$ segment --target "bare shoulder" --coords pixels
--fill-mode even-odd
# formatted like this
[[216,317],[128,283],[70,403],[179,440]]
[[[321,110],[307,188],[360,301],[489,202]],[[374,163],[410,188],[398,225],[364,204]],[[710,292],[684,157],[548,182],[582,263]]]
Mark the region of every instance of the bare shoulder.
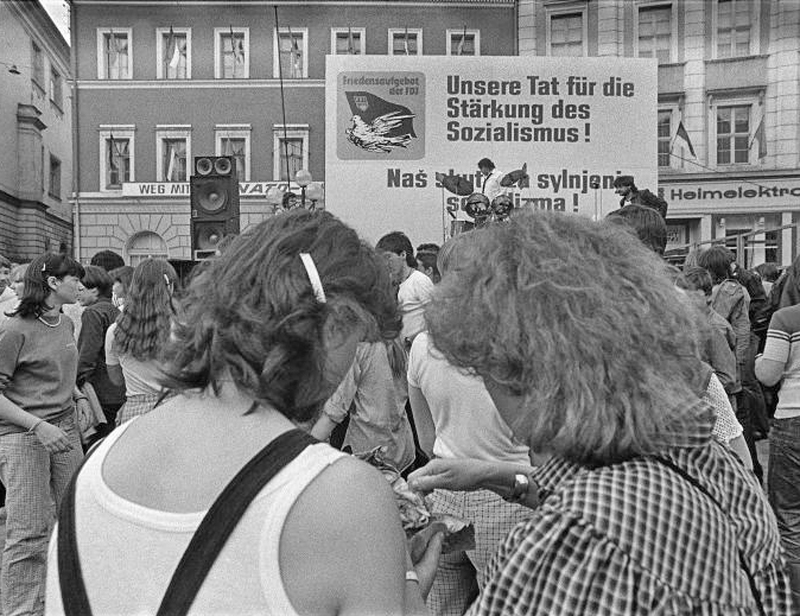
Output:
[[387,614],[401,611],[403,603],[405,558],[405,540],[391,487],[378,471],[357,459],[347,456],[332,464],[316,478],[300,496],[290,512],[283,530],[280,547],[280,570],[289,598],[299,613],[329,614],[354,612]]

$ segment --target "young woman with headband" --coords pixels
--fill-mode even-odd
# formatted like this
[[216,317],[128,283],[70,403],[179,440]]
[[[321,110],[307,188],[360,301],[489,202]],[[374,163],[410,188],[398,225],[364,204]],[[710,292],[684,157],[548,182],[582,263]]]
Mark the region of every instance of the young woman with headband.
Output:
[[63,254],[45,254],[33,260],[26,271],[24,289],[20,302],[0,333],[0,479],[6,487],[6,524],[0,590],[5,614],[42,614],[44,607],[44,587],[48,535],[57,509],[71,477],[78,467],[83,456],[75,416],[75,400],[81,397],[75,386],[78,362],[78,351],[74,337],[72,321],[63,314],[61,306],[76,302],[79,281],[85,273],[81,265]]

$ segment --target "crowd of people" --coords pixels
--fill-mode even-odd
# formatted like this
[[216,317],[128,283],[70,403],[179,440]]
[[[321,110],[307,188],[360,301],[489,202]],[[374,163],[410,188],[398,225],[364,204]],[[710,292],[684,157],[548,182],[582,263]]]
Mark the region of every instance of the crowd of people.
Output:
[[[0,257],[0,475],[6,493],[0,593],[1,614],[437,614],[789,614],[800,605],[800,295],[800,259],[783,273],[771,264],[745,271],[726,247],[714,246],[690,254],[680,270],[663,260],[666,230],[659,202],[627,202],[601,222],[559,213],[521,212],[435,244],[414,245],[403,231],[388,232],[373,247],[327,211],[281,212],[233,239],[182,283],[167,260],[145,259],[132,269],[114,252],[102,251],[85,266],[64,254],[45,254],[24,265]],[[435,519],[459,519],[473,526],[474,543],[452,550],[441,524],[408,537],[401,523],[396,486],[360,458],[374,451],[404,479]],[[768,474],[764,477],[755,442],[769,438]],[[626,195],[643,194],[624,176],[619,186]]]

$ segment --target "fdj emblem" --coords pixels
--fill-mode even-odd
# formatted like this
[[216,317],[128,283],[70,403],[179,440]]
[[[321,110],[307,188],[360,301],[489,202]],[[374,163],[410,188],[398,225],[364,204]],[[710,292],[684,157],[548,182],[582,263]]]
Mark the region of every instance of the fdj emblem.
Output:
[[356,94],[354,97],[354,101],[355,105],[360,111],[365,112],[369,107],[368,96],[360,94]]

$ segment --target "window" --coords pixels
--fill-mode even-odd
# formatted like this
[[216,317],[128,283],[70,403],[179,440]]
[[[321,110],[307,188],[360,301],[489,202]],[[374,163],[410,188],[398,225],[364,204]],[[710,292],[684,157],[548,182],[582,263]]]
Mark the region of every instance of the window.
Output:
[[480,34],[478,30],[469,30],[465,28],[461,30],[447,30],[447,55],[456,55],[475,56],[480,55]]
[[99,163],[100,175],[100,184],[101,190],[116,190],[121,189],[124,182],[130,182],[135,180],[134,149],[134,140],[135,128],[130,125],[114,126],[102,125],[100,131],[100,159]]
[[389,29],[388,34],[388,42],[389,46],[388,51],[388,55],[422,55],[422,29],[413,29],[406,28],[402,29]]
[[671,150],[673,129],[672,128],[672,110],[658,110],[658,123],[657,128],[658,150],[658,167],[671,167]]
[[62,109],[63,105],[62,79],[60,73],[51,64],[51,73],[50,77],[51,87],[50,97],[52,102],[60,109]]
[[98,79],[132,79],[132,48],[131,39],[132,29],[119,28],[121,29],[98,29],[97,53],[98,57]]
[[168,246],[161,236],[153,232],[147,231],[135,234],[129,241],[126,251],[130,266],[135,268],[140,263],[149,258],[169,260],[169,255]]
[[273,76],[277,78],[281,76],[288,79],[304,78],[308,76],[307,55],[308,32],[306,28],[297,29],[281,28],[276,39],[274,70]]
[[215,79],[240,79],[249,77],[249,28],[215,28]]
[[191,28],[176,28],[170,27],[168,28],[158,28],[156,32],[157,38],[157,79],[191,79]]
[[49,190],[49,195],[57,199],[61,199],[61,163],[59,159],[52,155],[51,154],[50,159]]
[[331,28],[331,53],[334,55],[365,55],[365,28]]
[[582,56],[586,55],[585,45],[586,35],[584,28],[585,21],[583,12],[548,14],[549,29],[547,33],[549,46],[549,56]]
[[672,5],[656,5],[652,6],[640,6],[637,13],[638,18],[637,57],[656,57],[660,63],[665,63],[677,60],[677,54],[673,47],[673,28],[675,24],[672,14],[673,9]]
[[714,32],[715,36],[714,47],[717,58],[739,57],[757,53],[758,46],[757,42],[760,5],[759,0],[717,0],[712,17],[715,23]]
[[250,181],[250,141],[251,129],[250,125],[217,125],[215,128],[215,151],[217,156],[231,156],[234,158],[236,170],[239,182]]
[[716,161],[718,165],[749,164],[750,121],[751,105],[731,105],[729,106],[717,106],[716,111],[716,134],[717,142],[716,153],[717,157]]
[[32,41],[32,49],[31,53],[32,63],[32,80],[43,90],[45,84],[44,73],[44,62],[43,53],[40,47],[36,43]]
[[275,125],[273,129],[274,143],[274,181],[293,181],[298,169],[308,169],[309,161],[309,130],[307,125],[288,125],[284,131],[284,125]]
[[156,181],[173,182],[188,182],[188,163],[191,159],[191,126],[169,126],[157,125],[156,130],[156,158],[157,162]]

